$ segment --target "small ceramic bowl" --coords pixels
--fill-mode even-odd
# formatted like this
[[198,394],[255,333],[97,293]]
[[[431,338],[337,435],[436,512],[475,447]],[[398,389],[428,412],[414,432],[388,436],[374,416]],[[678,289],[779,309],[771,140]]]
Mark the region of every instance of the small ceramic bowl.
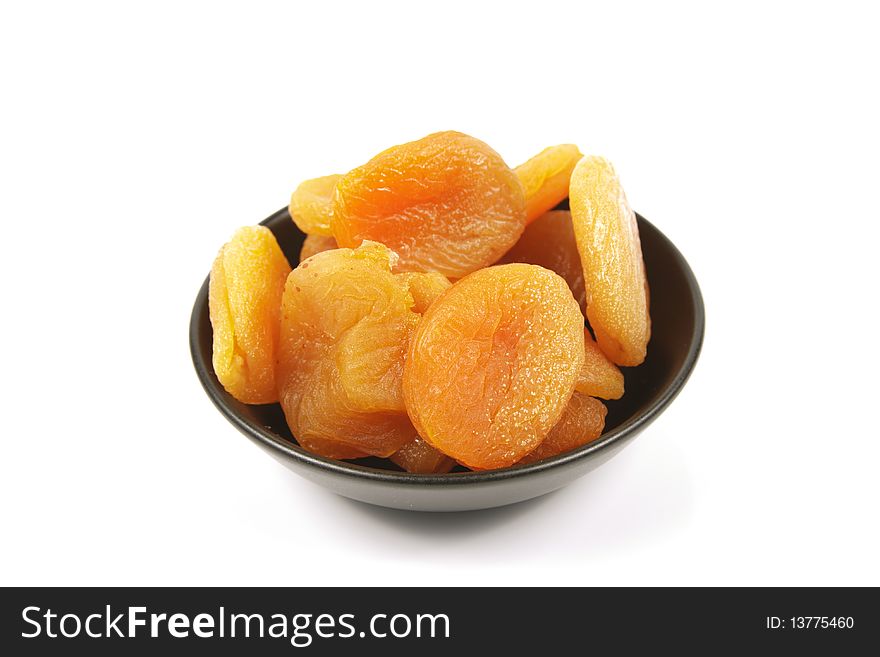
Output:
[[[418,511],[461,511],[495,507],[523,501],[554,491],[606,462],[658,417],[682,389],[698,359],[704,332],[704,308],[698,284],[687,262],[671,242],[649,222],[638,215],[641,240],[651,295],[652,334],[646,361],[637,368],[624,368],[626,392],[622,399],[608,402],[605,433],[597,440],[571,452],[533,464],[483,472],[453,472],[437,476],[405,473],[386,460],[366,459],[351,462],[330,460],[301,449],[289,430],[279,404],[249,406],[236,401],[220,385],[212,369],[212,334],[208,306],[208,278],[197,295],[191,319],[190,344],[195,370],[208,396],[229,422],[271,456],[296,473],[343,496],[380,506]],[[271,229],[292,266],[296,265],[304,236],[293,223],[285,207],[261,223]]]

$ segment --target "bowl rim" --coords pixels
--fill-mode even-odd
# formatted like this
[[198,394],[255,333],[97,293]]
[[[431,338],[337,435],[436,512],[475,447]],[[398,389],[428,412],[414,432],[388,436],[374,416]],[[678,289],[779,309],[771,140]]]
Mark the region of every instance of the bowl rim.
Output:
[[[524,477],[542,472],[561,469],[592,456],[639,432],[665,410],[681,390],[692,373],[701,351],[705,330],[705,310],[699,285],[687,261],[674,244],[658,229],[641,215],[635,213],[639,223],[647,224],[660,238],[680,265],[694,306],[695,322],[687,354],[681,366],[670,383],[646,409],[630,418],[596,440],[569,452],[529,464],[512,466],[496,470],[425,474],[392,471],[328,458],[311,453],[266,428],[238,414],[228,403],[228,393],[213,378],[213,364],[203,358],[199,346],[199,326],[208,308],[209,275],[204,281],[197,295],[190,319],[189,336],[191,356],[199,380],[211,401],[230,423],[250,439],[304,465],[326,473],[366,481],[404,486],[453,486],[457,487]],[[285,216],[290,220],[288,210],[285,206],[259,223],[265,227]]]

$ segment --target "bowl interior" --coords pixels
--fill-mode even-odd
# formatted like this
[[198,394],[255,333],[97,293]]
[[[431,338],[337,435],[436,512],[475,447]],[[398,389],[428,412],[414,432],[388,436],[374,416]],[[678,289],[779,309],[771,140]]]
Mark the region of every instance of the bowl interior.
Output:
[[[637,215],[651,298],[652,334],[645,363],[636,368],[623,368],[626,392],[622,399],[607,401],[608,413],[602,441],[608,436],[612,439],[624,428],[649,412],[659,412],[659,407],[668,403],[687,378],[699,352],[703,331],[703,309],[698,287],[686,262],[671,242],[643,217]],[[219,383],[211,367],[212,351],[212,332],[207,305],[207,279],[194,307],[191,341],[194,361],[205,386],[214,401],[226,414],[235,416],[245,424],[252,424],[262,427],[299,452],[279,404],[254,406],[241,403],[230,396]],[[300,250],[305,236],[294,224],[285,207],[262,222],[272,231],[293,268],[298,264]],[[370,468],[401,472],[399,468],[385,459],[367,458],[350,462]],[[566,202],[559,207],[568,208]]]

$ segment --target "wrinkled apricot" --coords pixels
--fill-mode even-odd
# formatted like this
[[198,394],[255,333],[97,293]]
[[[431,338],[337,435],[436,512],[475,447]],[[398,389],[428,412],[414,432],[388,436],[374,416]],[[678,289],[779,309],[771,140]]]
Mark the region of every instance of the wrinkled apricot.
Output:
[[417,433],[407,416],[402,413],[364,411],[352,404],[339,380],[339,373],[332,361],[322,361],[311,370],[306,385],[301,385],[303,377],[293,378],[279,365],[279,376],[283,386],[279,392],[282,407],[293,435],[303,448],[329,458],[358,458],[364,455],[388,457],[410,442]]
[[584,271],[587,304],[586,313],[600,348],[611,361],[619,365],[634,366],[644,361],[650,334],[650,322],[646,278],[636,217],[629,205],[619,180],[611,164],[599,156],[586,156],[579,162],[572,173],[570,187],[570,204],[575,236]]
[[501,263],[519,262],[540,265],[557,273],[565,279],[581,309],[584,313],[586,295],[583,270],[575,239],[571,216],[568,211],[561,210],[547,212],[528,226],[519,241],[501,259]]
[[514,463],[536,448],[559,419],[572,393],[584,359],[583,318],[563,278],[539,266],[524,264],[506,264],[479,270],[458,281],[428,308],[411,336],[404,368],[403,391],[407,411],[420,436],[430,445],[467,466],[480,469],[501,468]]
[[413,300],[406,284],[390,272],[396,255],[383,245],[368,242],[356,249],[337,249],[320,253],[301,263],[288,277],[283,294],[278,369],[279,398],[290,428],[301,445],[320,454],[323,441],[335,442],[371,455],[388,456],[413,439],[416,433],[406,415],[401,392],[401,382],[404,353],[409,336],[419,317],[412,309]]
[[309,235],[332,236],[331,219],[333,206],[332,202],[337,183],[342,176],[337,174],[306,180],[298,186],[291,196],[289,207],[289,214],[300,230]]
[[337,248],[335,238],[326,236],[308,234],[305,238],[301,249],[299,263],[318,253]]
[[577,146],[569,143],[546,148],[538,154],[516,168],[515,171],[524,189],[526,204],[526,220],[528,224],[554,208],[568,196],[570,177],[575,166],[582,156]]
[[[455,462],[417,436],[415,439],[390,456],[390,460],[409,472],[416,473],[446,473],[454,467]],[[416,313],[423,314],[432,303],[451,287],[450,281],[437,272],[422,273],[418,272],[397,273],[397,277],[407,285],[414,302],[413,309]]]
[[419,437],[415,439],[390,456],[390,460],[408,472],[426,474],[439,474],[449,472],[455,465],[455,461],[431,446]]
[[451,282],[444,276],[437,272],[422,273],[418,272],[407,272],[398,274],[398,278],[405,282],[413,298],[414,303],[413,310],[419,314],[423,314],[435,299],[452,286]]
[[576,384],[576,391],[583,394],[604,399],[620,399],[624,393],[624,377],[620,370],[605,355],[589,333],[585,329],[585,359]]
[[209,314],[213,330],[213,367],[218,380],[232,396],[243,403],[262,404],[277,401],[275,374],[275,363],[282,292],[290,267],[270,230],[262,225],[240,228],[228,243],[223,246],[214,262],[210,275],[209,290]]
[[307,446],[301,442],[301,446],[316,454],[332,459],[345,460],[364,458],[370,455],[342,443],[335,441],[319,439],[313,434],[307,438]]
[[333,232],[340,247],[355,247],[365,240],[381,242],[400,255],[398,271],[437,271],[450,278],[456,278],[496,262],[519,238],[525,226],[525,203],[522,188],[516,175],[488,145],[470,136],[451,131],[432,134],[419,140],[390,148],[344,176],[336,185],[332,219]]
[[589,396],[575,392],[566,406],[561,418],[538,447],[520,460],[518,464],[526,464],[552,457],[572,450],[593,441],[600,436],[604,428],[607,409],[603,403]]

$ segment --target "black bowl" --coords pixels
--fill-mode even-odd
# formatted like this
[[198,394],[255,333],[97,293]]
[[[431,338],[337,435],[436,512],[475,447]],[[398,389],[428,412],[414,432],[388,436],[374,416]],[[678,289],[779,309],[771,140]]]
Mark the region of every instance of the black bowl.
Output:
[[[487,472],[454,472],[437,476],[405,473],[383,459],[366,459],[350,462],[333,460],[312,454],[297,446],[278,404],[251,406],[236,401],[220,385],[212,369],[212,332],[208,308],[208,279],[203,283],[195,302],[190,324],[190,345],[195,369],[207,394],[224,416],[241,432],[289,469],[343,496],[386,507],[426,511],[455,511],[483,509],[519,502],[554,491],[606,462],[640,433],[668,406],[685,384],[697,361],[704,333],[704,308],[698,284],[685,259],[668,239],[645,219],[638,215],[640,235],[651,293],[652,336],[646,361],[637,368],[624,368],[626,393],[621,400],[607,402],[606,432],[597,440],[571,452],[536,463]],[[296,265],[304,236],[293,223],[285,207],[261,223],[271,229],[292,266]]]

